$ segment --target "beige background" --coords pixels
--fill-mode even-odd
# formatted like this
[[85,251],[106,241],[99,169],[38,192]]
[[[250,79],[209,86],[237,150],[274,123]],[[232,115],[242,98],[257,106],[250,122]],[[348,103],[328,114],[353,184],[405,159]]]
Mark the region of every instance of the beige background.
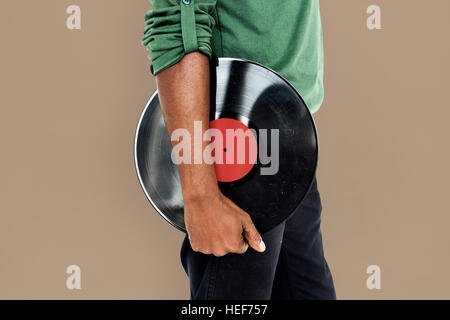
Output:
[[[145,50],[140,44],[144,23],[144,15],[149,6],[146,0],[41,0],[2,0],[0,6],[1,71],[0,120],[1,163],[0,170],[0,298],[106,298],[176,298],[188,298],[188,281],[179,261],[179,248],[183,234],[173,228],[154,212],[140,188],[133,164],[133,136],[140,112],[155,88]],[[450,192],[449,60],[450,0],[391,0],[321,0],[326,54],[326,99],[316,118],[320,139],[319,187],[323,203],[323,225],[326,254],[334,275],[338,295],[340,299],[450,298],[450,258],[449,254]],[[82,31],[70,31],[65,27],[66,7],[76,3],[82,8]],[[65,288],[66,266],[78,264],[82,270],[82,290],[69,291]],[[373,3],[381,5],[383,30],[369,31],[366,27],[366,8]],[[366,289],[366,267],[372,264],[380,265],[382,272],[382,290]]]

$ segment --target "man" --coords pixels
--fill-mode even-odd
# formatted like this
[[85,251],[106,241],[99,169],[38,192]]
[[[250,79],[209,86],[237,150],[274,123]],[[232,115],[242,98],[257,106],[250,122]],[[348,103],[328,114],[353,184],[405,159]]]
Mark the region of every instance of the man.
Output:
[[[143,43],[151,52],[149,56],[152,61],[151,72],[155,75],[162,109],[169,135],[176,129],[185,128],[193,136],[193,121],[201,121],[203,131],[208,129],[210,101],[209,59],[213,56],[241,58],[256,61],[277,71],[292,83],[302,95],[312,113],[318,110],[323,100],[323,56],[322,33],[318,0],[150,0],[154,9],[147,12]],[[258,233],[249,215],[222,194],[218,186],[213,164],[182,164],[178,166],[183,193],[185,222],[188,233],[182,245],[181,260],[190,279],[191,299],[336,299],[332,277],[324,257],[320,227],[321,202],[315,179],[306,197],[293,215],[284,223],[262,235]]]

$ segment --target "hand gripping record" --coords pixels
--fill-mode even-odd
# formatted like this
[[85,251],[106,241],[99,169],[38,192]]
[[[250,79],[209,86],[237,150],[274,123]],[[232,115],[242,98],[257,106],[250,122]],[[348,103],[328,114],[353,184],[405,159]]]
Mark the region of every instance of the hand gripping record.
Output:
[[[210,127],[216,128],[225,133],[229,129],[250,129],[254,137],[250,139],[257,145],[257,158],[252,164],[214,164],[221,192],[249,214],[259,232],[263,233],[273,228],[288,218],[300,204],[307,193],[315,176],[318,159],[318,139],[314,120],[306,104],[300,95],[290,83],[276,72],[258,63],[246,60],[230,58],[218,58],[211,68],[211,96]],[[134,153],[136,169],[140,183],[147,197],[158,213],[174,226],[186,232],[184,220],[184,206],[177,166],[171,159],[172,145],[164,122],[157,91],[148,102],[141,115],[136,132]],[[234,139],[232,144],[226,144],[223,155],[230,151],[229,145],[234,146]]]

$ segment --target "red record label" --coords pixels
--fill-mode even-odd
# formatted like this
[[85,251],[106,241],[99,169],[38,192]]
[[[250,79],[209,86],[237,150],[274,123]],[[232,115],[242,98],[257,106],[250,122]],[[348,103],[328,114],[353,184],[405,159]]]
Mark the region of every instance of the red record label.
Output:
[[257,140],[253,132],[244,124],[237,120],[229,118],[223,118],[210,121],[210,128],[221,130],[222,142],[217,141],[215,136],[212,138],[215,148],[212,154],[215,158],[215,170],[218,182],[231,182],[240,179],[250,172],[256,162],[258,150],[257,145]]

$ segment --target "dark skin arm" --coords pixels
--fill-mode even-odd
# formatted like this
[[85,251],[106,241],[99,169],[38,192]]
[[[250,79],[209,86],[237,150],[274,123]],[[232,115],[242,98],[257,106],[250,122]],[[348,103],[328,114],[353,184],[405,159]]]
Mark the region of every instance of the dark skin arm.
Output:
[[[184,202],[184,212],[185,222],[191,246],[194,251],[222,256],[228,253],[245,253],[249,245],[256,251],[261,252],[265,251],[265,246],[249,215],[221,193],[217,183],[214,166],[203,162],[199,164],[179,164],[178,169],[180,177]],[[156,77],[159,97],[169,137],[175,129],[184,128],[194,137],[194,121],[202,121],[202,131],[208,130],[209,120],[210,98],[209,61],[208,57],[199,52],[193,52],[186,55],[177,63],[159,73]],[[205,141],[202,146],[203,150],[209,142]],[[194,144],[192,140],[192,147],[191,154],[193,154]]]

